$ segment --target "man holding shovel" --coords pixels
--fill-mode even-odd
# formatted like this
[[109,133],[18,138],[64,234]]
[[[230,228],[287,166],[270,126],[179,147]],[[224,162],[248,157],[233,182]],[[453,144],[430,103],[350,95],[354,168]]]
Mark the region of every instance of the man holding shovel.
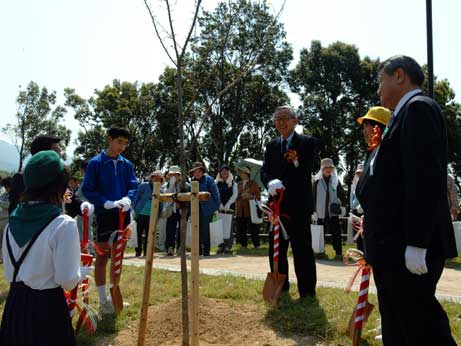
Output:
[[[100,314],[109,314],[114,312],[114,307],[106,292],[106,268],[110,252],[110,240],[114,231],[120,230],[119,209],[126,213],[123,222],[123,228],[130,224],[130,216],[127,212],[129,211],[137,193],[137,182],[132,163],[121,155],[129,144],[130,134],[127,129],[113,126],[108,130],[108,139],[109,145],[108,149],[102,152],[90,160],[85,175],[82,188],[84,196],[95,205],[96,223],[96,242],[97,252],[95,266],[95,279],[100,302]],[[116,243],[117,236],[114,240]]]
[[[309,297],[315,297],[316,277],[316,270],[309,222],[313,209],[311,174],[313,170],[313,163],[317,158],[319,147],[319,140],[313,137],[299,134],[295,132],[295,128],[298,123],[298,117],[294,109],[288,106],[281,106],[274,111],[274,124],[281,137],[273,139],[266,147],[264,161],[261,171],[261,179],[271,196],[272,202],[280,201],[279,207],[280,219],[287,234],[287,240],[280,232],[279,243],[279,260],[278,269],[279,273],[287,277],[277,285],[283,285],[282,291],[289,291],[287,252],[290,243],[293,253],[295,271],[298,282],[298,290],[301,298]],[[269,258],[271,267],[273,271],[273,254],[274,232],[270,237],[270,245]],[[283,190],[283,198],[275,198]]]

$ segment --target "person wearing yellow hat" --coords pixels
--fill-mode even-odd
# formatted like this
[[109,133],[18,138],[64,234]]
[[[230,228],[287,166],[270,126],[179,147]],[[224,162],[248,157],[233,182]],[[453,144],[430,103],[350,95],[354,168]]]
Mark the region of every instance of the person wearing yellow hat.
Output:
[[357,121],[359,124],[363,126],[363,134],[367,143],[367,144],[371,145],[373,136],[373,130],[377,127],[382,135],[390,118],[392,114],[387,108],[379,106],[369,108],[369,111],[363,116],[358,118]]

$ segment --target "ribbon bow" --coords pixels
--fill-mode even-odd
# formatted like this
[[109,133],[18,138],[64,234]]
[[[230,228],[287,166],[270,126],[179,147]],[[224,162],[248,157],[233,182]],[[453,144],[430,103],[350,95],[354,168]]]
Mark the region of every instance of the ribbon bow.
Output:
[[284,190],[280,189],[277,194],[268,206],[264,204],[257,200],[258,206],[263,213],[268,216],[270,222],[272,226],[277,225],[275,224],[279,224],[282,231],[283,238],[288,241],[289,237],[283,224],[280,218],[282,216],[286,217],[287,215],[280,213],[280,208],[282,200],[283,200]]

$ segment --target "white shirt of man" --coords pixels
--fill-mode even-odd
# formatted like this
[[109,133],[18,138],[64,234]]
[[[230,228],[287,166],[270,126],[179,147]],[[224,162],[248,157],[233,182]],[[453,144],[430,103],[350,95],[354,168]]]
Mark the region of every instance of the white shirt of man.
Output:
[[[31,248],[20,268],[15,282],[21,281],[30,288],[40,290],[56,288],[60,286],[67,290],[73,289],[81,279],[80,266],[80,244],[79,235],[76,223],[74,219],[67,215],[61,215],[56,218],[45,228]],[[3,234],[3,250],[4,276],[9,282],[13,282],[14,268],[11,262],[6,243],[6,227]],[[27,244],[20,249],[13,236],[8,231],[10,244],[15,260],[18,260],[27,246]]]

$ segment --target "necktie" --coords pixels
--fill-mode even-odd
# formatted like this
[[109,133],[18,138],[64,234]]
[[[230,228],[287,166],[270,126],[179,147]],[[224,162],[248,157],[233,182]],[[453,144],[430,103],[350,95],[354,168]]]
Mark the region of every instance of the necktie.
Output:
[[287,151],[287,145],[288,143],[287,139],[283,139],[282,142],[282,154],[284,155]]

